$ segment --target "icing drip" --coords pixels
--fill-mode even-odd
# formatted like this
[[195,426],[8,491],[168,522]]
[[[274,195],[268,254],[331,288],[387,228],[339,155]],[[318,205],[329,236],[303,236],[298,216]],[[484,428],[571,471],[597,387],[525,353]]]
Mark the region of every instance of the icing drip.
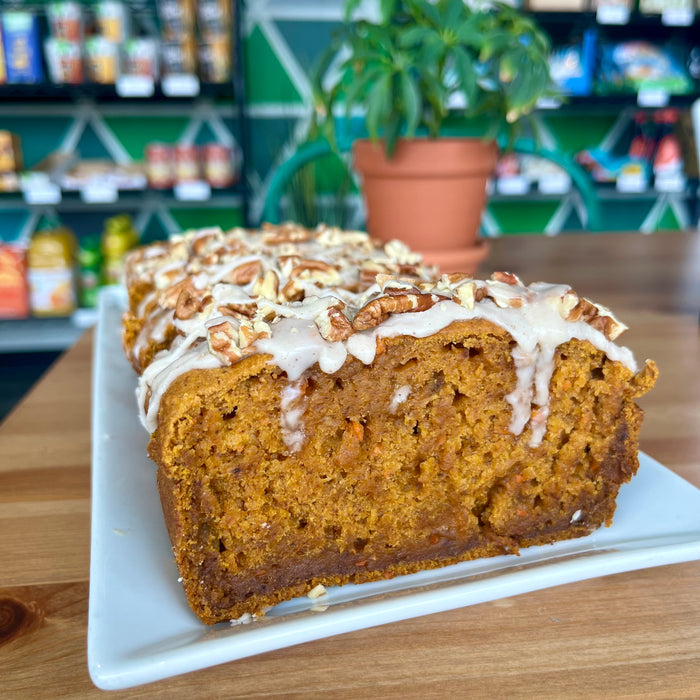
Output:
[[302,420],[305,409],[305,396],[304,392],[305,382],[300,379],[285,386],[281,392],[280,409],[280,422],[281,432],[285,445],[293,452],[297,452],[303,444],[305,437],[304,426]]

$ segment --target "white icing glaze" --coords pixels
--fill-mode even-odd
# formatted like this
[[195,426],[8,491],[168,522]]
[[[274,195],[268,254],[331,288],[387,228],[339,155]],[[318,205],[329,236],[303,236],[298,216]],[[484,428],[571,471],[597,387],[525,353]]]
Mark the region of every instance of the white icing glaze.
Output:
[[[141,375],[138,400],[142,408],[148,395],[148,411],[140,417],[150,432],[156,429],[160,399],[176,376],[193,369],[219,367],[226,359],[256,352],[269,354],[273,363],[285,372],[291,385],[282,392],[280,421],[286,445],[297,450],[303,437],[298,401],[299,382],[307,370],[317,363],[322,371],[332,374],[342,367],[349,355],[368,365],[374,360],[378,339],[404,335],[420,338],[431,336],[454,322],[476,319],[489,321],[509,332],[516,344],[513,353],[517,384],[506,400],[512,408],[510,430],[516,435],[531,426],[530,446],[538,446],[546,431],[550,383],[557,347],[573,338],[588,341],[596,348],[636,373],[637,366],[630,350],[614,343],[600,328],[623,328],[605,308],[580,299],[568,286],[536,283],[526,287],[511,275],[496,274],[491,281],[470,280],[467,276],[431,278],[429,269],[419,266],[417,256],[398,241],[379,248],[363,234],[323,228],[315,235],[292,227],[289,236],[307,239],[277,241],[279,229],[258,235],[238,230],[225,234],[213,230],[180,238],[170,249],[161,246],[157,255],[146,253],[130,263],[129,279],[157,280],[162,269],[178,272],[182,261],[182,273],[172,284],[189,275],[201,307],[186,318],[177,318],[173,309],[153,311],[131,351],[137,355],[149,338],[162,339],[171,323],[180,335],[169,350],[159,353]],[[252,337],[231,335],[233,355],[209,352],[209,329],[226,320],[233,333],[247,324]],[[402,298],[411,302],[404,308],[374,318],[367,326],[357,323],[358,313],[374,303],[398,303]],[[222,281],[242,264],[260,262],[260,272],[253,280],[239,286]],[[169,290],[154,289],[139,306],[142,311]],[[302,301],[284,301],[281,290],[291,283]],[[400,387],[391,404],[397,408],[407,397],[411,387]],[[248,315],[222,314],[221,307],[249,307]],[[184,263],[183,251],[199,240],[200,254],[190,253],[190,263]],[[264,274],[273,270],[277,287],[264,291]],[[587,312],[589,317],[569,320],[573,308]],[[414,311],[420,301],[426,310]],[[219,263],[207,264],[212,255]]]
[[411,391],[411,385],[403,385],[395,390],[391,400],[390,407],[390,413],[396,413],[396,412],[401,404],[405,403]]
[[293,452],[298,451],[303,444],[305,437],[304,425],[302,419],[306,408],[303,381],[295,381],[288,384],[282,389],[280,397],[280,421],[281,433],[286,446]]

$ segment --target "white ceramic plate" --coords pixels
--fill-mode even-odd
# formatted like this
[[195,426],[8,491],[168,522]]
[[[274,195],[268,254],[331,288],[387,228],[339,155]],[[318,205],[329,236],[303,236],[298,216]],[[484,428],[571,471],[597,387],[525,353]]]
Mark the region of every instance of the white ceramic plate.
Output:
[[136,380],[121,351],[119,323],[124,301],[123,291],[109,288],[101,297],[94,362],[92,539],[88,639],[88,665],[93,682],[102,689],[125,688],[252,655],[342,633],[576,581],[624,571],[700,559],[700,491],[642,453],[639,474],[621,490],[614,524],[585,538],[523,550],[520,556],[503,556],[475,561],[379,582],[330,589],[323,600],[326,611],[311,610],[320,603],[304,597],[275,606],[264,619],[234,626],[224,622],[210,628],[200,623],[188,607],[176,570],[163,520],[155,482],[155,468],[146,455],[147,435],[138,421],[134,392]]

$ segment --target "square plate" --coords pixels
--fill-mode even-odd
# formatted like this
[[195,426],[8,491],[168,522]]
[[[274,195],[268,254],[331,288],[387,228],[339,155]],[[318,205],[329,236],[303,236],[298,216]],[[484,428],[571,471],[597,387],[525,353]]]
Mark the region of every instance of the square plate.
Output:
[[139,422],[134,394],[136,379],[120,348],[120,316],[126,300],[122,289],[107,289],[101,294],[93,373],[92,537],[88,637],[88,665],[93,682],[102,689],[125,688],[252,655],[342,633],[604,575],[700,558],[700,491],[641,452],[639,474],[620,490],[614,524],[585,538],[522,550],[521,554],[473,561],[384,581],[332,588],[322,600],[326,610],[312,609],[320,603],[304,597],[277,605],[262,619],[249,624],[204,626],[190,610],[178,579],[155,485],[155,468],[146,455],[147,435]]

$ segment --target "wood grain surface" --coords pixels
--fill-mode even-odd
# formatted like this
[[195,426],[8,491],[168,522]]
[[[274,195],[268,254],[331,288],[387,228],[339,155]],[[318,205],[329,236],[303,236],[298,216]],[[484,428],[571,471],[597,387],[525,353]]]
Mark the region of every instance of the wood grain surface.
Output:
[[[700,698],[700,561],[599,578],[313,642],[192,673],[111,695],[132,698],[330,697],[607,698]],[[106,694],[94,688],[87,673],[86,650],[90,522],[90,385],[92,337],[88,334],[56,363],[0,428],[0,698],[95,697]],[[622,339],[640,359],[653,357],[662,371],[657,387],[642,402],[647,413],[640,447],[691,482],[700,487],[700,235],[693,233],[563,235],[557,238],[511,237],[495,241],[483,272],[507,268],[528,281],[568,282],[581,293],[611,307],[632,328]]]

